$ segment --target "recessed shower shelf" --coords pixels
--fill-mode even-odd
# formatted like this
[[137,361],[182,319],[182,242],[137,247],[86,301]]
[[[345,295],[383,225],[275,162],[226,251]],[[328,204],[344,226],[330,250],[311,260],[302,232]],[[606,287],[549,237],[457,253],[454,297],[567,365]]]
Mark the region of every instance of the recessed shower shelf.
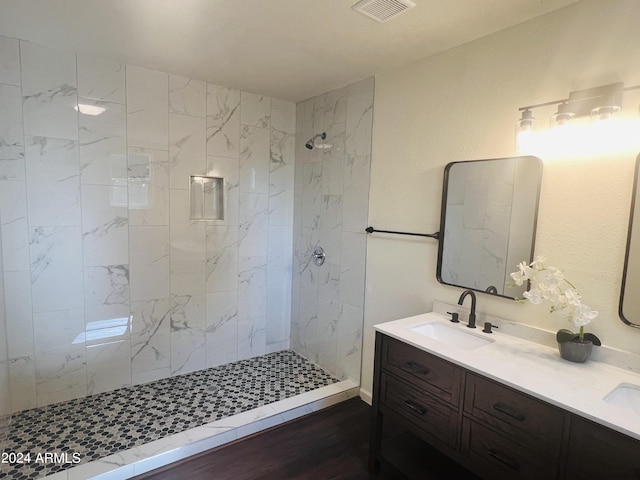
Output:
[[206,176],[190,176],[190,219],[193,221],[219,221],[224,220],[224,178],[220,177]]

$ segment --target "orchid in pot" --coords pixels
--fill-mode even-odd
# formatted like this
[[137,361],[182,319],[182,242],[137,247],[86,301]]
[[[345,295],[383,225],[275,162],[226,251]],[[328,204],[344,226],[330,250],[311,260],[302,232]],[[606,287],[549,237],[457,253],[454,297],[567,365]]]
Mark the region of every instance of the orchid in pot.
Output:
[[583,303],[580,295],[574,285],[566,279],[562,271],[557,268],[544,265],[545,258],[538,255],[530,265],[522,261],[518,266],[518,271],[510,273],[515,285],[522,286],[526,281],[530,282],[530,289],[522,295],[532,304],[539,304],[544,301],[550,303],[550,312],[558,312],[579,330],[578,334],[566,329],[559,330],[556,335],[559,350],[562,357],[575,362],[584,362],[589,356],[593,345],[601,346],[601,342],[593,333],[584,333],[584,327],[597,317],[598,313]]

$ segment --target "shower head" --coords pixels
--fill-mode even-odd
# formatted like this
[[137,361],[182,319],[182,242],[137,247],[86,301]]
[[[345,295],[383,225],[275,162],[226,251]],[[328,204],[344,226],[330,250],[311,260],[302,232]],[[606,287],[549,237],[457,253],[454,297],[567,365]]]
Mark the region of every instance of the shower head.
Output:
[[315,141],[319,138],[323,140],[325,140],[327,136],[326,132],[322,132],[322,133],[314,135],[311,139],[309,139],[305,146],[307,149],[312,150],[316,145],[315,146]]

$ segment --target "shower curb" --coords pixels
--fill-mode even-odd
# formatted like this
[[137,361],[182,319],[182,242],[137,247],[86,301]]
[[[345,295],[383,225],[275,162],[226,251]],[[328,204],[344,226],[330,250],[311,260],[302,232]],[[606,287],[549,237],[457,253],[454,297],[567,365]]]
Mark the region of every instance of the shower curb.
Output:
[[357,396],[359,392],[359,385],[350,379],[339,382],[275,402],[151,442],[125,451],[110,455],[101,459],[43,477],[41,480],[124,480],[150,471],[266,429],[323,409]]

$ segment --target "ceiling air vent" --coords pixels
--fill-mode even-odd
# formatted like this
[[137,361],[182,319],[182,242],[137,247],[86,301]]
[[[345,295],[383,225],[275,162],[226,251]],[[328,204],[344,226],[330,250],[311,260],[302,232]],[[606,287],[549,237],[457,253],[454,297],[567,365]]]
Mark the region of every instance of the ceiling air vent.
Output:
[[415,7],[415,3],[409,0],[362,0],[352,6],[353,9],[377,21],[382,23],[392,19],[409,9]]

